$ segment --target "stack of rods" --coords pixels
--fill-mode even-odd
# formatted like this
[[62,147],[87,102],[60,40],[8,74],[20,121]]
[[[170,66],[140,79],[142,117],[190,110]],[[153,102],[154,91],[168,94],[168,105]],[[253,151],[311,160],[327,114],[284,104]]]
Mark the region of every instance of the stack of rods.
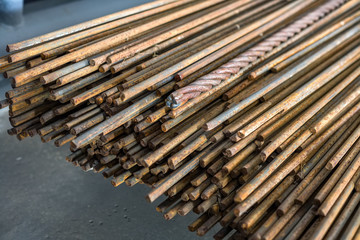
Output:
[[9,55],[0,58],[0,69],[11,82],[13,89],[6,92],[6,99],[0,102],[1,107],[9,107],[10,122],[13,127],[7,132],[21,140],[38,134],[43,142],[53,141],[57,148],[69,143],[71,152],[65,159],[86,171],[101,172],[116,187],[123,183],[131,187],[139,182],[153,188],[146,197],[150,203],[165,195],[156,209],[167,219],[186,215],[192,211],[200,215],[187,227],[201,237],[214,227],[221,229],[214,235],[215,239],[337,239],[360,239],[360,0],[271,0],[159,0],[7,46]]

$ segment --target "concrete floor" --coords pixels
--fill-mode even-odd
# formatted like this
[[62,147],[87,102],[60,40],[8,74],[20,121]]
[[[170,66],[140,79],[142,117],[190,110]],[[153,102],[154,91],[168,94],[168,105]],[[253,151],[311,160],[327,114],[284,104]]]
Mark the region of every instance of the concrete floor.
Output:
[[[85,173],[66,162],[64,158],[68,152],[67,146],[59,149],[50,144],[44,144],[38,139],[26,139],[20,143],[15,137],[7,136],[6,129],[10,128],[7,117],[7,110],[0,110],[0,157],[1,161],[0,184],[0,240],[77,239],[97,240],[106,239],[200,239],[195,234],[188,231],[187,226],[196,216],[192,214],[185,217],[177,217],[170,221],[165,221],[161,215],[155,211],[155,207],[159,201],[154,204],[147,203],[144,198],[149,189],[142,185],[137,185],[132,188],[123,185],[115,188],[99,174]],[[104,0],[100,1],[92,0],[73,1],[61,0],[49,0],[34,2],[25,6],[24,24],[16,28],[11,28],[0,26],[0,55],[6,54],[4,50],[7,43],[20,41],[31,37],[130,7],[149,1],[143,0]],[[1,97],[10,87],[7,80],[0,80],[0,91]],[[216,230],[211,230],[203,239],[211,239]]]

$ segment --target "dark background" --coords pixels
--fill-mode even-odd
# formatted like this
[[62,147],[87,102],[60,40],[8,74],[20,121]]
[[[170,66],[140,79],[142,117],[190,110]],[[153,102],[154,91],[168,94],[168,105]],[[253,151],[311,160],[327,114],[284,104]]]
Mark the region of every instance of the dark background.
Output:
[[[66,162],[65,157],[68,153],[68,146],[58,149],[51,143],[43,144],[38,137],[34,139],[26,139],[20,143],[15,137],[8,136],[6,130],[11,127],[8,122],[7,109],[2,109],[0,113],[0,159],[1,163],[0,178],[0,240],[57,239],[180,239],[200,239],[195,233],[188,232],[187,227],[195,218],[195,213],[185,217],[176,216],[172,221],[166,221],[155,209],[159,201],[152,204],[147,203],[144,197],[150,189],[143,185],[136,185],[132,188],[122,185],[115,188],[99,174],[95,174],[91,172],[86,173]],[[24,6],[24,21],[20,26],[12,27],[0,25],[0,56],[5,55],[5,47],[7,43],[18,42],[36,36],[144,3],[150,0],[81,0],[76,1],[62,0],[44,0],[42,1],[31,1]],[[0,99],[4,98],[4,92],[10,88],[8,81],[0,78]],[[203,239],[211,239],[216,231],[212,230]]]

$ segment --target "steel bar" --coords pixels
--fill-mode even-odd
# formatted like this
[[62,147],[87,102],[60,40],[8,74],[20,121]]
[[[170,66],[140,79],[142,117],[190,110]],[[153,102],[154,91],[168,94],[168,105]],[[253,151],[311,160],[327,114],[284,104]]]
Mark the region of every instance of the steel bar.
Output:
[[0,70],[11,82],[13,88],[5,93],[5,99],[0,101],[0,108],[9,107],[9,120],[12,126],[7,132],[20,140],[38,135],[43,142],[52,142],[56,147],[69,146],[71,151],[65,160],[85,171],[99,172],[115,186],[145,184],[151,188],[145,199],[151,203],[164,196],[156,209],[168,220],[194,212],[197,216],[187,229],[201,236],[220,226],[214,239],[337,239],[342,235],[352,238],[359,236],[360,144],[360,49],[359,0],[250,1],[232,0],[160,0],[17,43],[8,45],[9,55],[0,58]]

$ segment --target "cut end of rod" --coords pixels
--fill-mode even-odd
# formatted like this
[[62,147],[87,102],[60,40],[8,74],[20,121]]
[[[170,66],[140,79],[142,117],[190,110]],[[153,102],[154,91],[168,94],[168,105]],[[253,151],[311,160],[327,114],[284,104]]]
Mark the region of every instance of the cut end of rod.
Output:
[[140,71],[145,68],[143,64],[142,64],[138,66],[136,66],[136,70],[139,71]]
[[112,74],[114,74],[118,72],[116,69],[117,68],[111,67],[110,70]]
[[60,147],[60,143],[59,140],[56,140],[54,143],[54,144],[56,147]]
[[237,134],[240,138],[244,138],[245,136],[245,131],[243,130],[241,130],[237,132]]
[[3,74],[4,78],[7,78],[5,79],[9,78],[7,71],[6,70]]
[[299,181],[303,180],[303,178],[302,174],[295,174],[295,181]]
[[101,67],[100,65],[99,70],[101,73],[105,73],[105,69],[102,65]]
[[321,200],[315,197],[313,201],[313,204],[316,206],[320,206],[321,204]]
[[15,88],[20,86],[22,85],[18,84],[16,77],[15,75],[14,77],[10,78],[10,82],[12,87]]
[[140,160],[139,161],[143,167],[148,168],[151,166],[151,165],[146,162],[146,161],[142,159]]
[[232,135],[234,133],[229,130],[224,130],[223,133],[227,138],[230,138]]
[[[222,175],[225,176],[229,174],[230,174],[230,170],[226,167],[223,167],[221,171]],[[219,182],[218,180],[217,182]]]
[[70,142],[70,147],[75,150],[79,149],[78,148],[77,144],[74,142],[74,140]]
[[202,128],[204,129],[202,130],[209,131],[216,127],[217,126],[212,126],[212,124],[210,123],[205,123]]
[[40,83],[43,84],[47,84],[48,78],[45,76],[41,76],[40,79]]
[[107,179],[111,176],[106,172],[103,172],[102,174],[105,179]]
[[[227,101],[231,98],[227,95],[229,94],[224,93],[226,94],[223,94],[222,99],[223,101]],[[230,105],[225,106],[226,109],[228,109],[228,106]]]
[[256,139],[260,141],[265,141],[265,138],[264,137],[261,133],[257,135]]
[[327,170],[331,171],[334,167],[333,163],[329,162],[328,162],[325,167]]
[[181,81],[182,80],[182,76],[178,74],[177,73],[174,77],[174,80],[177,81]]
[[245,175],[249,173],[249,168],[246,166],[245,166],[241,168],[240,171],[243,175]]
[[238,194],[236,194],[234,198],[234,202],[239,203],[240,203],[245,200]]
[[359,179],[355,186],[355,188],[356,192],[360,192],[360,179]]
[[241,228],[244,229],[248,229],[248,224],[246,222],[242,222],[244,223],[241,223]]
[[140,131],[140,129],[137,125],[135,126],[134,127],[134,131],[137,133],[141,132]]
[[109,64],[113,63],[112,59],[110,57],[110,56],[106,58],[106,62]]
[[166,213],[166,214],[163,215],[164,219],[167,220],[171,220],[172,218],[172,216],[171,215]]
[[[151,195],[149,193],[145,198],[147,202],[151,203],[156,199],[152,199]],[[160,210],[159,212],[161,212]]]
[[146,147],[148,145],[146,141],[142,140],[140,140],[140,142],[141,146]]
[[56,85],[58,86],[62,86],[63,85],[62,80],[61,78],[60,78],[56,80]]
[[267,157],[268,157],[266,153],[262,152],[260,153],[260,157],[263,162],[266,161]]
[[164,212],[163,211],[161,208],[157,207],[156,206],[156,211],[160,213]]
[[309,129],[312,134],[316,134],[316,129],[314,127],[310,127],[310,129]]
[[115,181],[111,181],[111,184],[114,186],[112,187],[117,187],[117,183]]
[[224,155],[227,157],[232,157],[234,155],[232,151],[230,150],[232,149],[227,149],[224,151]]
[[195,194],[191,193],[190,192],[189,197],[191,201],[196,201],[197,197]]
[[271,72],[275,73],[279,73],[277,72],[281,71],[281,68],[278,68],[275,66],[271,68]]
[[248,75],[248,79],[252,80],[256,80],[257,76],[256,72],[252,72]]
[[12,56],[8,56],[8,57],[7,59],[10,64],[11,62],[12,64],[13,60]]
[[187,212],[181,209],[179,211],[178,209],[178,214],[181,216],[185,216]]
[[42,60],[46,60],[47,58],[46,54],[42,53],[41,52],[40,56]]
[[210,138],[210,140],[212,143],[216,143],[218,141],[216,137],[214,136]]
[[282,209],[278,208],[276,211],[277,215],[280,217],[284,215],[285,215],[285,211]]
[[120,98],[123,102],[126,98],[126,94],[125,93],[121,93],[120,96]]
[[252,235],[250,239],[253,240],[261,240],[261,237],[259,233],[254,233],[256,234]]
[[174,119],[176,117],[173,111],[170,111],[168,115],[170,118]]
[[89,62],[89,63],[91,66],[95,66],[96,64],[95,60],[94,59],[90,59]]
[[147,116],[145,120],[146,123],[152,123],[154,120],[152,117],[148,116]]
[[71,99],[70,101],[73,106],[75,106],[79,103],[74,99]]
[[9,52],[13,51],[16,49],[12,49],[11,44],[8,44],[6,47],[6,51]]
[[[125,89],[123,85],[124,84],[121,84],[117,86],[118,91],[124,91]],[[126,80],[126,79],[125,78],[125,80]]]
[[234,209],[234,215],[238,217],[240,217],[241,213],[240,209],[237,207]]
[[25,99],[25,102],[30,105],[31,103],[31,99]]
[[116,106],[120,106],[121,105],[123,101],[122,100],[118,98],[118,99],[113,100],[114,105]]
[[317,211],[317,215],[324,217],[326,216],[326,213],[321,209],[320,209]]
[[173,162],[168,162],[169,168],[173,170],[177,169],[176,168],[176,167]]

